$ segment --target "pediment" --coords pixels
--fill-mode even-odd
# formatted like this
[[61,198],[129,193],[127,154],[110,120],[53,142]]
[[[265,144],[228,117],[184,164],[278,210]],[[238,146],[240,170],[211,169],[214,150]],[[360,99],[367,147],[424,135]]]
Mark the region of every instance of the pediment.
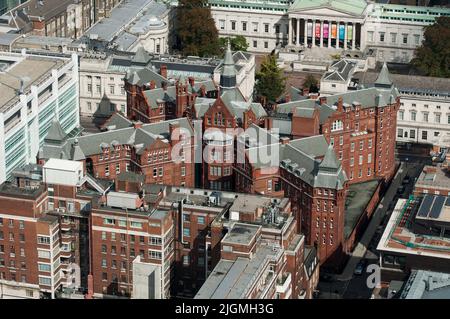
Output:
[[357,14],[353,14],[338,10],[334,8],[328,8],[318,7],[316,8],[304,9],[300,9],[289,11],[289,15],[293,15],[294,16],[297,14],[304,16],[321,16],[333,18],[352,18],[359,17],[361,16]]

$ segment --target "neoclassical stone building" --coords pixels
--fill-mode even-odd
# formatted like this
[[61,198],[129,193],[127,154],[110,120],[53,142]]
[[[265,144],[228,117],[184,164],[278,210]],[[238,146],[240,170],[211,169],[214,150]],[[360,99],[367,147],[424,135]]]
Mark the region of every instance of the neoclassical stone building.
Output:
[[208,0],[217,26],[220,36],[231,36],[242,35],[246,37],[250,51],[264,53],[270,52],[278,46],[284,46],[297,51],[310,47],[324,47],[340,50],[351,50],[363,53],[370,49],[375,49],[377,59],[381,61],[394,62],[410,62],[415,48],[420,45],[423,39],[423,27],[432,24],[438,16],[450,16],[450,10],[446,8],[411,6],[389,4],[369,3],[364,0],[297,0],[293,1],[275,0],[269,2],[260,0],[249,0],[238,3],[230,0]]

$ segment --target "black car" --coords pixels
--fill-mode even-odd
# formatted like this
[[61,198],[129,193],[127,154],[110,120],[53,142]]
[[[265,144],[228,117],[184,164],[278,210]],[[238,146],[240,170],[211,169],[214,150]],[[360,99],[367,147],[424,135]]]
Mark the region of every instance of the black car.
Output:
[[402,182],[402,184],[406,185],[404,184],[408,184],[412,181],[411,180],[410,176],[407,175],[407,177],[406,175]]
[[405,189],[406,188],[402,185],[403,186],[398,187],[397,191],[397,195],[398,194],[400,195],[404,193]]
[[333,277],[331,275],[324,273],[322,274],[320,274],[320,281],[325,282],[331,282],[333,281]]
[[355,268],[354,273],[356,275],[362,275],[367,265],[367,261],[366,259],[362,259],[357,265]]

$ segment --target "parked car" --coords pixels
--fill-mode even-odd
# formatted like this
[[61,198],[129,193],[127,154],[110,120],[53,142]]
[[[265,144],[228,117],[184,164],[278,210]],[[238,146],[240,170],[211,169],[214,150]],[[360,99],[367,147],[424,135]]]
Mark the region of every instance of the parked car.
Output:
[[398,187],[397,191],[397,195],[398,194],[400,195],[404,193],[405,189],[406,188],[402,185],[403,186]]
[[320,274],[320,281],[327,282],[331,282],[333,281],[333,277],[331,275],[324,273],[322,274]]
[[355,268],[354,273],[356,275],[362,275],[362,274],[364,271],[367,264],[367,260],[364,259],[360,261]]
[[404,184],[408,184],[412,181],[411,180],[410,176],[406,175],[402,182],[402,184],[406,185]]

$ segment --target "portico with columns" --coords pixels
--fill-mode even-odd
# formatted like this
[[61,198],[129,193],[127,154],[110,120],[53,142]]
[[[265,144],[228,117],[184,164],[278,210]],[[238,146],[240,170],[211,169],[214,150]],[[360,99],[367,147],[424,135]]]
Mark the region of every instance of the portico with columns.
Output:
[[289,41],[288,46],[303,47],[324,47],[347,50],[360,50],[362,42],[362,26],[364,23],[367,4],[364,0],[355,0],[350,2],[349,0],[334,0],[329,1],[321,0],[297,0],[290,8],[288,12],[289,24]]

